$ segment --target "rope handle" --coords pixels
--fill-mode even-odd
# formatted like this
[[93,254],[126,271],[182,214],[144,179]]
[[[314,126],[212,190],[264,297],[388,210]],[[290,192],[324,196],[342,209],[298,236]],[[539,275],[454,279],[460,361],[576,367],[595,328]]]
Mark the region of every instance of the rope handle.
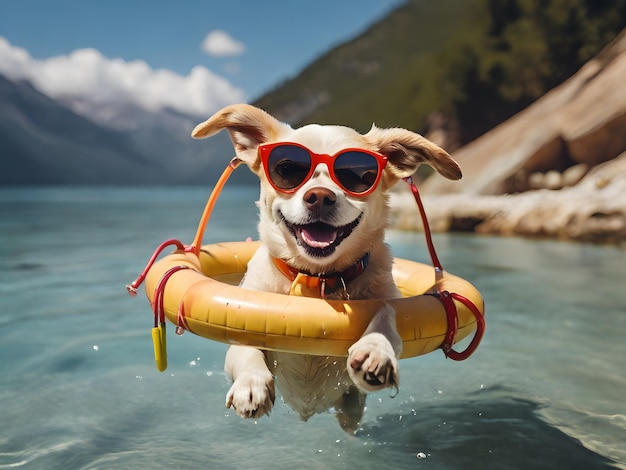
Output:
[[[474,303],[467,298],[457,293],[451,293],[447,291],[441,291],[439,297],[445,307],[448,324],[448,330],[444,341],[441,347],[446,357],[456,361],[461,361],[466,359],[472,355],[479,345],[484,334],[485,324],[484,318]],[[452,348],[458,331],[458,314],[454,300],[458,301],[465,305],[472,313],[476,321],[476,331],[469,345],[463,351],[457,352]]]
[[443,271],[443,267],[438,258],[432,239],[430,228],[424,207],[416,185],[413,181],[412,177],[407,177],[405,180],[409,187],[415,199],[423,224],[426,242],[432,263],[436,270]]
[[234,157],[229,163],[215,185],[210,195],[200,220],[192,245],[191,245],[193,253],[199,256],[205,231],[212,212],[216,202],[225,184],[233,172],[242,162],[239,158]]
[[143,270],[131,284],[126,285],[126,288],[130,296],[135,297],[137,294],[137,290],[144,281],[148,272],[153,265],[160,254],[169,246],[175,245],[179,251],[188,251],[188,247],[184,246],[178,239],[168,239],[160,244],[155,250]]
[[[205,229],[216,202],[226,182],[232,173],[242,162],[236,156],[231,161],[212,190],[202,215],[193,243],[189,245],[185,245],[177,239],[169,239],[160,244],[155,250],[143,270],[131,284],[126,285],[127,292],[133,297],[137,295],[137,290],[144,281],[148,273],[162,252],[169,246],[174,246],[179,250],[199,256]],[[155,289],[152,304],[154,319],[154,326],[151,331],[152,335],[154,355],[157,368],[161,372],[167,369],[166,328],[164,302],[164,294],[166,285],[172,275],[181,270],[189,268],[182,265],[173,267],[162,276]],[[176,334],[181,335],[187,328],[184,311],[184,301],[178,308]]]
[[[473,302],[467,298],[457,293],[451,293],[447,291],[442,291],[438,284],[437,291],[438,297],[445,308],[447,320],[447,332],[441,347],[446,357],[456,361],[461,361],[466,359],[472,355],[480,343],[484,334],[485,326],[484,317]],[[458,301],[465,305],[472,313],[475,318],[477,327],[473,339],[465,350],[458,352],[451,348],[454,344],[458,331],[458,313],[454,300]],[[413,181],[412,177],[408,177],[403,180],[408,184],[416,202],[422,220],[427,246],[435,271],[436,281],[441,276],[444,270],[436,252],[432,239],[430,228],[423,204],[416,185]]]
[[[154,319],[154,326],[151,331],[154,355],[157,369],[162,372],[166,370],[167,366],[166,328],[164,302],[164,293],[167,282],[173,274],[189,267],[181,265],[170,268],[161,278],[156,286],[152,304]],[[154,264],[159,255],[169,246],[175,246],[179,250],[188,252],[192,248],[182,244],[179,240],[171,239],[160,244],[153,253],[151,257],[143,270],[135,280],[130,284],[125,286],[130,296],[136,296],[138,287],[143,283],[149,271]]]
[[202,241],[206,227],[216,202],[226,182],[232,173],[242,162],[236,156],[230,162],[218,180],[210,195],[203,212],[193,243],[190,245],[185,245],[177,239],[170,239],[163,242],[157,247],[143,270],[135,280],[130,284],[126,285],[127,292],[133,297],[137,295],[137,290],[144,281],[148,272],[151,268],[160,254],[169,246],[175,246],[178,250],[194,254],[199,257]]

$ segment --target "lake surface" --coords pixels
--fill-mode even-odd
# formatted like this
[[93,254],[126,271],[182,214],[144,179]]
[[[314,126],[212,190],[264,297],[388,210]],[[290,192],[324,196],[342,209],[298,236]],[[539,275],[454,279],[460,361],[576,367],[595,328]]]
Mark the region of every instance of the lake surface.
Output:
[[[123,287],[135,278],[159,242],[172,237],[190,244],[209,191],[203,188],[97,189],[0,189],[0,468],[57,469],[343,468],[546,469],[587,469],[626,468],[626,251],[618,248],[510,238],[439,235],[434,240],[444,268],[469,280],[485,295],[487,309],[487,331],[479,350],[466,362],[447,361],[440,352],[400,362],[401,384],[397,397],[386,391],[369,395],[364,421],[355,436],[343,433],[331,412],[313,417],[305,424],[278,399],[272,416],[245,422],[223,406],[230,383],[222,368],[226,346],[188,334],[178,337],[168,328],[169,368],[160,374],[154,364],[151,340],[152,313],[143,294],[131,299]],[[240,240],[256,234],[255,188],[227,186],[207,230],[205,242]],[[387,240],[396,256],[430,262],[422,235],[390,231]]]

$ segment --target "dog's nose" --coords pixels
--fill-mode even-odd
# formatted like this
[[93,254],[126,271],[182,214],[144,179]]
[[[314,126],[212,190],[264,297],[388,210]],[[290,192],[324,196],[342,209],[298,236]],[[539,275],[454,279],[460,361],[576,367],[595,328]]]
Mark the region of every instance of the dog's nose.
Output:
[[324,187],[314,187],[306,192],[303,198],[305,204],[308,209],[313,212],[320,211],[335,204],[336,200],[336,196],[334,192]]

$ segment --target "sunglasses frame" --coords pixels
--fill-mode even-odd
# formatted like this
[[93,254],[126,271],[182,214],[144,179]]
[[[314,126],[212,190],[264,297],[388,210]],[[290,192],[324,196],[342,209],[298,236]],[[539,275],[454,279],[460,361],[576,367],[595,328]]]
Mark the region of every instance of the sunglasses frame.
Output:
[[[385,167],[388,161],[388,157],[375,151],[361,148],[345,148],[332,155],[315,153],[305,146],[301,144],[293,142],[274,142],[276,143],[263,144],[258,147],[258,151],[266,177],[268,181],[274,189],[282,193],[291,194],[295,192],[303,186],[312,176],[316,167],[321,163],[325,164],[328,169],[331,180],[340,187],[345,193],[355,197],[363,197],[368,195],[374,191],[380,182]],[[275,148],[281,146],[293,146],[301,148],[307,152],[311,161],[310,168],[305,178],[293,188],[284,189],[277,186],[272,180],[268,164],[271,153]],[[372,185],[364,192],[355,192],[348,189],[341,182],[335,173],[334,166],[337,157],[347,152],[355,152],[364,153],[374,158],[377,164],[378,168],[376,179]]]

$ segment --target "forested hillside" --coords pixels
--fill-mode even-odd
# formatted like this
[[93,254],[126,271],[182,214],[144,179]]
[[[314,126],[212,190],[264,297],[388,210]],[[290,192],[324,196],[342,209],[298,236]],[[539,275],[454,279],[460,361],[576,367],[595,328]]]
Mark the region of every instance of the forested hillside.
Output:
[[345,124],[365,132],[375,120],[378,126],[401,126],[423,133],[441,130],[450,149],[468,142],[521,110],[570,76],[616,36],[626,25],[626,0],[437,0],[410,0],[355,39],[328,52],[295,77],[254,102],[295,126],[311,122]]

